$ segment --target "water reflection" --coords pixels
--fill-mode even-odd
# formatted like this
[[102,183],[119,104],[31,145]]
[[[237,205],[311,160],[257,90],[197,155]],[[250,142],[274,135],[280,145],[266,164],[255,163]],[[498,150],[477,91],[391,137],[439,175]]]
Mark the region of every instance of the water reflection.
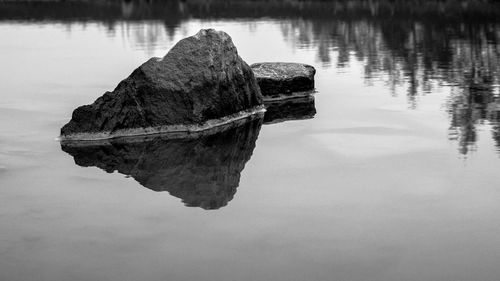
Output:
[[262,122],[262,118],[258,118],[237,127],[213,134],[186,138],[173,139],[162,136],[145,137],[141,139],[127,140],[122,139],[110,140],[103,144],[82,146],[77,143],[62,143],[62,150],[73,156],[76,164],[83,167],[98,167],[109,173],[117,172],[132,177],[143,186],[157,192],[168,191],[171,195],[182,199],[186,206],[207,209],[218,209],[227,205],[234,195],[239,184],[241,173],[246,163],[252,155]]
[[[500,3],[493,1],[426,1],[422,0],[404,1],[375,0],[311,1],[239,1],[205,0],[165,1],[129,0],[125,1],[84,1],[42,2],[35,5],[28,2],[1,2],[0,20],[80,22],[93,21],[101,22],[112,35],[116,27],[125,24],[128,36],[150,54],[152,46],[164,45],[164,40],[171,41],[183,22],[192,19],[246,19],[245,23],[252,29],[251,19],[259,20],[263,18],[276,19],[285,40],[293,48],[307,48],[315,51],[317,59],[326,68],[334,67],[338,69],[349,67],[351,63],[362,64],[365,78],[370,83],[383,81],[391,95],[396,95],[402,91],[406,93],[409,109],[418,109],[418,97],[445,88],[451,93],[446,107],[450,117],[449,138],[457,141],[460,153],[466,154],[473,150],[477,141],[477,128],[487,123],[492,125],[494,139],[498,144],[498,98],[500,90]],[[146,20],[150,22],[143,28],[136,28],[130,33],[128,23],[137,23]]]
[[264,124],[269,124],[278,123],[291,120],[299,120],[310,119],[314,117],[316,113],[315,102],[314,96],[309,96],[283,100],[272,101],[266,102],[266,112],[264,118]]
[[464,155],[476,150],[476,144],[478,140],[478,133],[479,127],[485,124],[492,125],[492,136],[498,149],[500,149],[500,137],[499,139],[500,128],[499,124],[500,118],[500,101],[498,91],[495,91],[495,85],[492,84],[494,80],[489,74],[478,74],[475,68],[470,72],[463,73],[467,79],[464,83],[463,88],[456,93],[452,95],[448,103],[448,111],[451,121],[449,132],[449,138],[458,142],[459,146],[459,152]]
[[[281,23],[282,33],[286,40],[297,46],[314,47],[317,51],[317,57],[327,68],[334,62],[336,68],[348,67],[352,61],[361,62],[364,67],[365,79],[372,82],[384,80],[394,96],[397,88],[405,88],[409,108],[418,109],[418,96],[431,93],[446,86],[452,90],[446,109],[450,116],[449,139],[457,141],[460,153],[465,155],[474,150],[477,143],[477,128],[487,123],[493,125],[492,135],[498,147],[500,64],[500,6],[486,3],[470,5],[454,5],[450,3],[423,3],[419,1],[413,2],[403,7],[396,1],[392,6],[383,1],[347,1],[353,5],[341,6],[338,19],[320,19],[316,20],[296,19]],[[351,16],[347,16],[347,11],[352,12]]]

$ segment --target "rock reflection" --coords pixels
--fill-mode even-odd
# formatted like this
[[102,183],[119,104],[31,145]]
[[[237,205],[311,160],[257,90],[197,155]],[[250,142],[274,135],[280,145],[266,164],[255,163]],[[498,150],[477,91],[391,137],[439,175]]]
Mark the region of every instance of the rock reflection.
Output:
[[162,135],[128,139],[113,139],[97,145],[87,145],[83,146],[76,143],[62,143],[62,150],[73,156],[76,164],[83,167],[98,167],[109,173],[116,171],[122,174],[132,177],[143,186],[157,192],[166,191],[172,195],[181,199],[188,207],[200,207],[207,210],[220,208],[227,205],[229,201],[233,199],[240,180],[240,175],[246,163],[252,155],[262,122],[262,117],[230,129],[210,135],[173,139]]
[[297,120],[310,119],[314,117],[316,113],[315,102],[314,95],[309,96],[287,99],[283,100],[271,101],[266,102],[266,112],[264,118],[264,124],[269,124],[278,123],[291,120]]

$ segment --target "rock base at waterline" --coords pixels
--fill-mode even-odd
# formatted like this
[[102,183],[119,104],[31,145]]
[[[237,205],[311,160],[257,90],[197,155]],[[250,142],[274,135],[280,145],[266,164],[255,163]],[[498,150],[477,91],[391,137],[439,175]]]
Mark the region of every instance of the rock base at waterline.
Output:
[[314,90],[314,76],[316,72],[314,67],[306,64],[278,62],[266,62],[262,63],[257,63],[250,65],[253,71],[264,99],[274,99],[287,98],[297,96],[305,96],[312,93]]

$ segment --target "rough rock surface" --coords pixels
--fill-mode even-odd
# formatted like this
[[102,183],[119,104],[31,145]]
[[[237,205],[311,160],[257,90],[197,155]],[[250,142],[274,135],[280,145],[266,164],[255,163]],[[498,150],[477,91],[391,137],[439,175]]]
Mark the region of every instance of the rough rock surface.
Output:
[[265,62],[263,63],[256,63],[251,65],[252,70],[253,70],[261,91],[264,98],[280,96],[290,96],[301,92],[305,92],[314,90],[314,76],[316,72],[315,68],[306,64],[278,62]]
[[209,29],[201,30],[195,35],[181,40],[162,58],[152,58],[138,68],[127,78],[119,83],[113,92],[107,92],[92,104],[79,107],[73,113],[71,121],[61,129],[61,139],[82,139],[105,138],[127,135],[136,135],[173,130],[187,130],[193,126],[200,128],[207,127],[207,122],[222,118],[237,118],[239,114],[248,113],[262,104],[262,97],[252,70],[239,56],[230,36],[223,32]]
[[102,144],[96,145],[92,142],[84,146],[74,145],[70,142],[61,144],[62,150],[73,156],[76,164],[85,167],[97,166],[109,173],[116,171],[132,177],[139,183],[145,187],[155,191],[167,191],[173,196],[180,198],[188,206],[206,209],[217,209],[226,205],[233,197],[239,184],[240,175],[246,163],[252,155],[262,122],[261,114],[260,118],[247,122],[240,126],[210,135],[206,135],[196,138],[170,139],[160,135],[144,137],[149,139],[134,142],[123,139],[111,139]]

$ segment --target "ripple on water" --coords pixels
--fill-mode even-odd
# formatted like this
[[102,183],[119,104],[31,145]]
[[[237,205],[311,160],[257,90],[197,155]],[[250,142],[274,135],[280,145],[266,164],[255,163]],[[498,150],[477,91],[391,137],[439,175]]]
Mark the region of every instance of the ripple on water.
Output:
[[335,132],[321,133],[311,135],[314,139],[328,150],[334,153],[348,157],[361,158],[368,158],[390,156],[390,155],[412,153],[422,151],[434,150],[442,146],[442,142],[426,137],[407,134],[400,130],[392,130],[389,128],[376,128],[357,130],[353,128],[351,129],[346,129]]

